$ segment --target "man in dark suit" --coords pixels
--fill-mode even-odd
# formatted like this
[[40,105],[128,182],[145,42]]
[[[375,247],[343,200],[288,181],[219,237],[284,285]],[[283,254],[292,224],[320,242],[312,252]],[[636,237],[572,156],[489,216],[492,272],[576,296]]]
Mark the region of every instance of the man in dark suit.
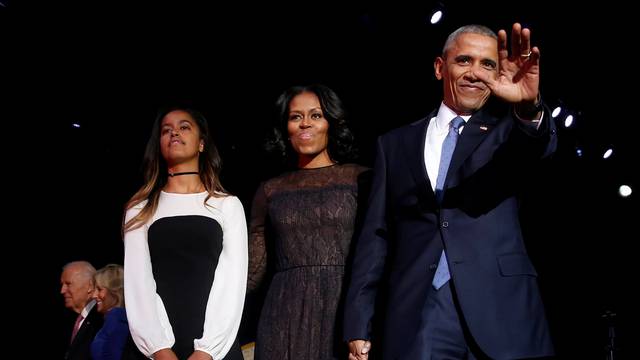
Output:
[[384,359],[513,359],[543,357],[554,355],[537,283],[537,274],[527,254],[519,225],[517,194],[520,189],[541,185],[529,181],[538,162],[555,151],[556,133],[550,114],[542,104],[539,92],[540,50],[530,44],[530,31],[515,23],[512,28],[510,53],[505,30],[496,34],[485,26],[473,25],[461,27],[448,37],[441,56],[434,61],[435,75],[444,84],[444,96],[441,106],[425,119],[389,132],[378,139],[372,194],[357,247],[345,309],[345,340],[349,341],[350,359],[367,359],[370,347],[370,327],[376,295],[386,269],[389,277],[385,285],[387,309],[380,345]]
[[89,263],[85,261],[75,261],[64,266],[61,278],[61,293],[64,297],[66,307],[78,314],[71,333],[70,344],[65,356],[64,360],[86,360],[91,359],[90,349],[90,345],[96,334],[103,324],[103,319],[102,315],[98,313],[92,295],[94,291],[94,275],[96,271],[94,267]]

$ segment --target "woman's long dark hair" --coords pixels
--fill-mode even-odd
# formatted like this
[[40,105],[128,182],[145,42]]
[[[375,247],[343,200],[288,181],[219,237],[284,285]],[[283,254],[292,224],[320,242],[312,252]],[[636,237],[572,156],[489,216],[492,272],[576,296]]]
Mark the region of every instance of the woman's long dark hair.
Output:
[[143,161],[144,177],[144,184],[132,197],[125,206],[125,211],[148,199],[148,201],[138,215],[131,219],[123,225],[123,233],[136,228],[147,222],[157,208],[161,190],[166,185],[168,169],[166,162],[162,156],[160,146],[161,127],[163,118],[172,111],[183,111],[189,114],[195,121],[200,135],[200,140],[204,141],[204,148],[199,157],[199,176],[205,188],[209,194],[205,199],[205,203],[212,196],[216,197],[223,196],[226,192],[221,183],[219,178],[222,162],[210,132],[206,118],[198,111],[191,108],[171,107],[159,111],[152,129],[146,148]]
[[318,97],[323,114],[329,125],[327,150],[331,159],[340,163],[352,161],[357,158],[357,149],[354,143],[354,137],[348,126],[342,101],[332,89],[320,84],[302,86],[293,86],[282,93],[276,102],[276,123],[271,134],[265,143],[265,149],[269,152],[279,155],[289,165],[297,164],[297,155],[286,137],[288,133],[287,127],[289,118],[289,105],[293,98],[302,93],[313,93]]

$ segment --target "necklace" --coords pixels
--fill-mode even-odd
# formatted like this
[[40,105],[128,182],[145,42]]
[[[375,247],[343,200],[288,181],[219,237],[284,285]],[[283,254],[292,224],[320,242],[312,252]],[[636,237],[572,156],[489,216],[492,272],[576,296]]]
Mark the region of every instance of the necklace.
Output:
[[196,175],[200,173],[194,171],[192,172],[184,172],[172,173],[170,172],[167,174],[171,177],[179,176],[184,175]]

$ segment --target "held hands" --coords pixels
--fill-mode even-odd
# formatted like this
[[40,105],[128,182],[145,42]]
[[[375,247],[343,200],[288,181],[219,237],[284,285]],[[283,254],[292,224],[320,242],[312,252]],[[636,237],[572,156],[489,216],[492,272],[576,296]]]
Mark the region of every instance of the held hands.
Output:
[[[153,360],[178,360],[177,355],[169,348],[160,350],[153,354]],[[189,356],[188,360],[212,360],[212,357],[207,353],[202,351],[196,350]]]
[[175,353],[169,348],[165,348],[158,351],[153,354],[153,359],[156,360],[178,360],[178,359]]
[[353,340],[349,342],[349,355],[348,360],[367,360],[369,351],[371,347],[371,342],[366,340]]
[[191,354],[187,360],[213,360],[211,356],[207,353],[199,350],[195,350],[192,355]]
[[520,103],[533,106],[538,98],[539,88],[539,74],[540,50],[536,47],[531,47],[531,31],[527,28],[523,29],[519,23],[514,23],[512,28],[511,41],[511,53],[510,55],[507,46],[507,35],[505,30],[498,31],[498,49],[499,71],[497,79],[492,79],[487,75],[479,72],[474,74],[489,87],[494,95],[503,100],[510,103]]

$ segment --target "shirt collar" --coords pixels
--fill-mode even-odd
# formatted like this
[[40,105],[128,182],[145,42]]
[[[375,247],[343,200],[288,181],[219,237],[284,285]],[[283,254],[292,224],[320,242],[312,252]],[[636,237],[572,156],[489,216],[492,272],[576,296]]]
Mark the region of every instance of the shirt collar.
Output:
[[455,113],[455,112],[442,102],[438,110],[435,120],[436,130],[439,132],[448,132],[449,127],[449,123],[454,117],[458,116],[462,117],[466,124],[472,115],[459,115]]
[[92,299],[83,309],[81,313],[82,317],[86,319],[86,318],[96,303],[96,301]]

